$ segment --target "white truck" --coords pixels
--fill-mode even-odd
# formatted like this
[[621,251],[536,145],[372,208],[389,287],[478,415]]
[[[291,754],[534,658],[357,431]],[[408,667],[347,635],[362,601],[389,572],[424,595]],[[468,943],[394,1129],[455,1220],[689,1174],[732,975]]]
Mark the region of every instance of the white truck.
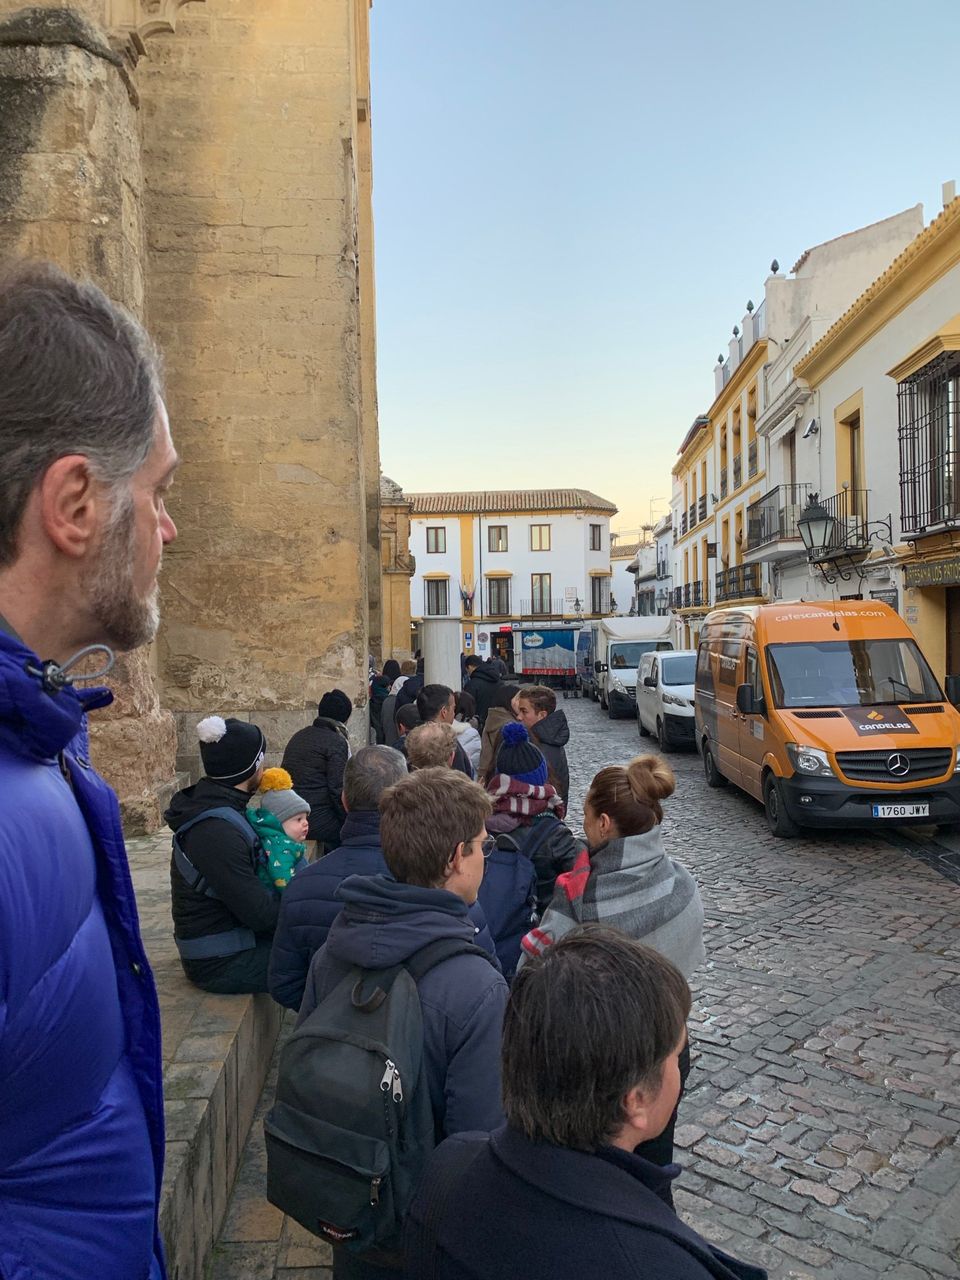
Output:
[[648,652],[674,649],[670,617],[649,617],[619,617],[601,621],[595,631],[594,671],[596,677],[595,688],[602,707],[607,710],[611,719],[636,716],[636,692],[637,670],[641,657]]

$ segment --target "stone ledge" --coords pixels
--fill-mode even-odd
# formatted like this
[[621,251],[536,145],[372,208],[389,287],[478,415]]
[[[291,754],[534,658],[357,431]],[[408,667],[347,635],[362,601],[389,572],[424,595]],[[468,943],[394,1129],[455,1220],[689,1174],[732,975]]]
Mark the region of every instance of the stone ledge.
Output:
[[241,1156],[267,1073],[281,1023],[282,1011],[268,996],[218,996],[198,991],[183,976],[173,941],[169,899],[169,835],[129,840],[128,854],[139,907],[143,937],[156,977],[162,1018],[165,1107],[167,1129],[166,1164],[160,1212],[161,1228],[166,1242],[170,1280],[201,1280],[222,1225]]

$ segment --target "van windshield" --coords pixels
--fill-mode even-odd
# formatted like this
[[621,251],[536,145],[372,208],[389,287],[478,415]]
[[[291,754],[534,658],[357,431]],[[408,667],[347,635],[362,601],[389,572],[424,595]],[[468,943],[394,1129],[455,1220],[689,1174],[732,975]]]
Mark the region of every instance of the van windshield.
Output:
[[617,643],[610,646],[610,652],[609,665],[611,669],[637,668],[643,655],[658,648],[656,641],[646,642]]
[[694,685],[695,676],[696,656],[692,654],[674,657],[665,656],[662,660],[662,682],[664,686],[677,685]]
[[825,707],[862,706],[942,700],[943,695],[919,648],[913,640],[878,639],[869,640],[782,644],[768,646],[769,672],[774,700],[779,707]]

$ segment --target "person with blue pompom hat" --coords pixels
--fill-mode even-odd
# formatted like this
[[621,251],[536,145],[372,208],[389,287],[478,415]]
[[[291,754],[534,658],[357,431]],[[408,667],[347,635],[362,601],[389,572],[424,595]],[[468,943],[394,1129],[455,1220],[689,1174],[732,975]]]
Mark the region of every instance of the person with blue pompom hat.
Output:
[[489,858],[479,897],[505,974],[509,977],[516,970],[522,938],[550,902],[557,876],[572,868],[581,846],[564,822],[565,805],[554,787],[548,781],[548,768],[543,753],[531,740],[523,724],[511,721],[504,725],[494,771],[486,786],[493,803],[493,813],[487,822],[487,829],[498,841]]

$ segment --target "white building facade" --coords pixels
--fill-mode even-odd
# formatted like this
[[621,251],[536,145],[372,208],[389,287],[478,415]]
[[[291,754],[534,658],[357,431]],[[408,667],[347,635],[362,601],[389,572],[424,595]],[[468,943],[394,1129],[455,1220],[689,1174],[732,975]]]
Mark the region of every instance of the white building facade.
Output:
[[412,506],[410,548],[417,565],[411,584],[411,616],[414,622],[433,616],[460,619],[465,653],[488,653],[495,634],[526,622],[549,623],[573,622],[610,614],[612,568],[610,522],[617,510],[614,504],[584,489],[427,493],[408,494]]

